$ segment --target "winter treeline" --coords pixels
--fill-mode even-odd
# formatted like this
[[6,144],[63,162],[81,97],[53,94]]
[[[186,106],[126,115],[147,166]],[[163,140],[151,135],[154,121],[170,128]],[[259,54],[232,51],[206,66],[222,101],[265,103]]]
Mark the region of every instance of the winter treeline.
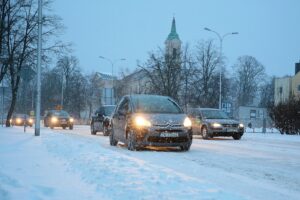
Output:
[[170,96],[179,101],[181,105],[185,107],[190,106],[213,107],[217,108],[219,99],[219,84],[220,68],[222,71],[222,102],[229,102],[236,106],[246,106],[258,104],[265,107],[269,102],[273,101],[273,88],[272,79],[266,75],[264,66],[255,58],[251,56],[240,56],[232,67],[226,65],[225,59],[217,49],[212,40],[199,42],[193,50],[187,44],[178,55],[167,55],[161,48],[156,52],[150,54],[148,59],[145,63],[138,66],[145,72],[147,79],[144,86],[148,90],[144,90],[140,93],[147,93],[165,95]]

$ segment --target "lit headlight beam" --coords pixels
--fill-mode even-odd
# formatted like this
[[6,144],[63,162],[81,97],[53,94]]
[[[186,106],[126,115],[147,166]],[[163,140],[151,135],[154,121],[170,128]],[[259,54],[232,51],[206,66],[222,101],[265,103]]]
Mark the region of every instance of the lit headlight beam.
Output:
[[192,124],[191,120],[187,117],[185,118],[183,123],[184,127],[190,128],[192,125]]
[[219,123],[213,123],[210,125],[214,128],[221,128],[223,126]]
[[140,116],[137,116],[134,120],[136,126],[141,127],[150,127],[151,126],[151,122]]

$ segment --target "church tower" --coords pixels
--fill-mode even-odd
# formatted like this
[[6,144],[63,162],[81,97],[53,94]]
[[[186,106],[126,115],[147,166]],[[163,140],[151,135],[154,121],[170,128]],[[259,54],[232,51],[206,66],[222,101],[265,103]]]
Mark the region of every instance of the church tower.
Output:
[[179,36],[176,31],[176,24],[174,16],[173,19],[171,28],[171,31],[168,36],[165,42],[165,46],[166,54],[175,58],[179,55],[181,48],[181,39],[180,41]]

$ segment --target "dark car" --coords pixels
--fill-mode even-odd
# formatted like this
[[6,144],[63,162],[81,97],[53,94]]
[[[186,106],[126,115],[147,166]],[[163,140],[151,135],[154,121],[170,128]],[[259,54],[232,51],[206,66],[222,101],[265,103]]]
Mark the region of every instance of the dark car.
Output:
[[63,110],[50,110],[45,114],[44,119],[44,125],[45,127],[49,127],[52,129],[55,127],[61,127],[64,129],[68,126],[71,131],[73,128],[74,119],[68,114],[69,113]]
[[193,134],[198,135],[202,135],[203,139],[207,139],[212,138],[216,136],[228,136],[232,137],[236,140],[239,140],[242,136],[244,132],[244,125],[235,120],[229,118],[227,114],[221,110],[217,109],[209,108],[192,108],[188,110],[188,114],[192,121],[193,127]]
[[11,125],[19,126],[23,126],[24,125],[32,127],[34,122],[33,118],[29,117],[29,115],[25,114],[14,114],[10,121]]
[[153,95],[127,95],[129,96],[124,96],[118,104],[113,115],[111,124],[112,128],[110,135],[110,144],[113,146],[117,145],[118,141],[127,144],[129,150],[135,150],[147,146],[156,146],[179,147],[184,151],[188,151],[192,143],[192,132],[191,121],[174,100],[169,97]]
[[104,137],[105,136],[108,136],[110,132],[111,127],[110,126],[111,116],[115,108],[115,106],[113,105],[104,105],[97,109],[93,117],[92,115],[91,124],[91,134],[94,135],[98,132],[103,132]]

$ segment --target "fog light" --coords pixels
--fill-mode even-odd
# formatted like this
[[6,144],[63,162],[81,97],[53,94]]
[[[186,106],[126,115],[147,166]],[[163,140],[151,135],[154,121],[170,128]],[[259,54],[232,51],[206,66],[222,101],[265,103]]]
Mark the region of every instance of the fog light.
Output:
[[71,118],[68,120],[72,123],[75,121],[73,120],[75,119]]

